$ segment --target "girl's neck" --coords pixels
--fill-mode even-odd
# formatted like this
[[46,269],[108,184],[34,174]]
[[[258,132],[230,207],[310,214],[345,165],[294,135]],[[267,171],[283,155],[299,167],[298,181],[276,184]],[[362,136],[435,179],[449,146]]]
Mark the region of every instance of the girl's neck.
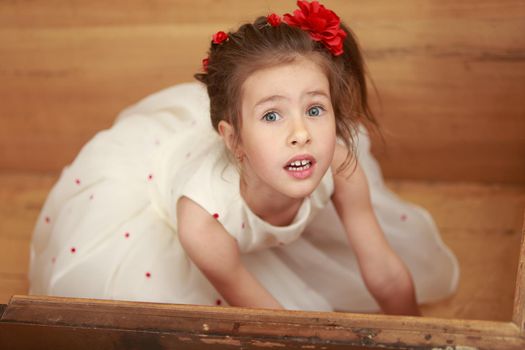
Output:
[[259,184],[248,181],[241,175],[240,186],[240,193],[245,202],[253,213],[263,220],[274,226],[286,226],[292,223],[304,199],[299,199],[288,197],[266,186],[260,186]]

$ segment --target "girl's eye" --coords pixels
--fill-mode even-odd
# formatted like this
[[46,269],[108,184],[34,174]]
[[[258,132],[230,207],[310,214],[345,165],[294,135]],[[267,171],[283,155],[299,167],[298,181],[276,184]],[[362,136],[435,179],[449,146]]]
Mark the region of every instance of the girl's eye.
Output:
[[268,122],[272,122],[276,121],[280,119],[280,116],[275,112],[267,112],[262,118],[263,120]]
[[308,111],[307,110],[308,116],[315,117],[320,116],[322,112],[325,110],[321,107],[319,106],[316,106],[309,108]]

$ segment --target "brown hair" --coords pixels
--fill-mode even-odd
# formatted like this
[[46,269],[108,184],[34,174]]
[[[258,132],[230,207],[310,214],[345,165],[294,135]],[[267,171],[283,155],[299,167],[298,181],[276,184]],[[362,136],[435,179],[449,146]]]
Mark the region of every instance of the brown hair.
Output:
[[327,75],[330,85],[330,93],[336,121],[336,134],[344,143],[348,151],[348,155],[341,169],[350,164],[355,153],[354,141],[360,121],[369,126],[377,127],[377,122],[368,105],[364,63],[357,41],[348,27],[342,22],[341,27],[347,35],[343,43],[344,54],[335,57],[322,43],[312,40],[309,34],[299,28],[283,23],[273,26],[268,23],[266,17],[259,17],[252,23],[242,25],[237,31],[228,33],[228,40],[219,44],[212,43],[208,53],[209,61],[206,72],[195,74],[195,78],[206,85],[210,101],[210,114],[213,127],[217,130],[219,121],[225,120],[234,127],[237,145],[239,141],[239,136],[242,125],[241,108],[241,89],[244,82],[250,74],[259,69],[292,62],[298,57],[302,56],[311,59],[321,67]]

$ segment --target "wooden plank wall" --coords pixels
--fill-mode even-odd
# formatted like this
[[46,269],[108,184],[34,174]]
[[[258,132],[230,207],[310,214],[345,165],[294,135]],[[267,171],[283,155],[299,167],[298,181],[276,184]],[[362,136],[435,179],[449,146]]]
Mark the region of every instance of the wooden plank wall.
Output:
[[[525,2],[516,0],[414,0],[334,1],[325,0],[325,4],[336,11],[354,29],[361,41],[371,74],[381,97],[381,105],[375,97],[373,103],[383,126],[387,145],[374,148],[388,178],[525,183],[525,7]],[[176,83],[191,80],[194,72],[198,70],[211,34],[218,30],[236,27],[240,22],[271,11],[279,13],[295,10],[295,1],[260,0],[252,1],[231,0],[217,1],[208,0],[94,1],[44,1],[13,0],[0,2],[0,167],[0,171],[19,172],[56,172],[72,160],[83,144],[99,130],[110,126],[118,111],[148,94]]]

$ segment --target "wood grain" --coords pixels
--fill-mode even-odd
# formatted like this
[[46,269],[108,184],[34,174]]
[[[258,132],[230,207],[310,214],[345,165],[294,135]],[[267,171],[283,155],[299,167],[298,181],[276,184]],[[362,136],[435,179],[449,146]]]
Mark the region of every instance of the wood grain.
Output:
[[516,284],[514,298],[513,317],[513,321],[520,329],[521,333],[525,336],[525,293],[525,220],[523,225],[521,242],[519,263],[516,276]]
[[461,349],[522,349],[525,344],[525,339],[520,336],[518,327],[512,323],[481,321],[449,320],[415,317],[396,317],[342,313],[310,312],[240,308],[106,301],[83,299],[14,296],[6,307],[0,321],[0,344],[11,349],[44,347],[58,349],[73,347],[77,349],[104,348],[125,348],[132,344],[135,349],[165,349],[174,347],[184,349],[246,349],[275,348],[298,349],[376,349],[393,348],[416,349],[444,348]]
[[[386,143],[384,147],[378,142],[374,149],[387,177],[403,179],[450,180],[525,183],[525,62],[525,2],[506,0],[463,1],[407,0],[393,2],[383,0],[371,2],[351,1],[325,1],[327,6],[337,11],[352,27],[360,39],[368,64],[369,70],[380,96],[371,99],[383,127]],[[243,21],[273,11],[280,13],[293,11],[294,2],[268,1],[129,1],[49,1],[45,3],[17,0],[0,2],[0,97],[0,169],[15,171],[57,171],[72,160],[82,145],[99,130],[109,127],[118,112],[146,95],[173,84],[191,80],[205,54],[210,34],[220,29],[234,28]]]

